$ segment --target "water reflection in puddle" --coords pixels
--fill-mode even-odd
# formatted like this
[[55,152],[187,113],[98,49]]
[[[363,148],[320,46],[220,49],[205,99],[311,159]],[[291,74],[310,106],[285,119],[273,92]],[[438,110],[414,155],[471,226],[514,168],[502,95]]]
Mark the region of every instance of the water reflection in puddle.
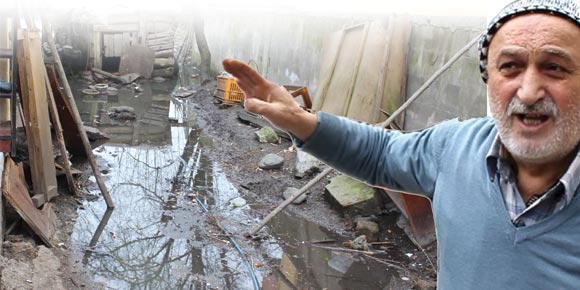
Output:
[[[114,211],[107,211],[104,201],[85,202],[73,230],[72,241],[84,264],[97,281],[113,289],[254,289],[253,275],[263,289],[381,289],[392,286],[391,278],[399,275],[385,266],[355,255],[327,250],[308,242],[318,240],[337,239],[317,226],[304,220],[282,213],[268,226],[275,238],[257,242],[245,239],[240,234],[258,222],[248,214],[250,201],[246,201],[229,181],[218,164],[207,157],[207,152],[212,149],[211,139],[205,138],[195,123],[195,108],[183,100],[170,100],[169,85],[144,83],[145,91],[137,95],[131,90],[119,90],[119,95],[112,97],[83,97],[78,105],[87,123],[96,125],[111,136],[112,142],[95,153],[101,165],[110,167],[104,177],[116,207]],[[137,120],[122,122],[110,119],[106,113],[109,108],[122,105],[134,107]],[[170,125],[167,117],[170,112],[178,114],[175,118],[190,126]],[[228,239],[228,235],[235,237],[245,255],[239,254]],[[209,208],[209,215],[196,203],[196,198]],[[254,266],[253,274],[248,269],[248,265]],[[97,186],[90,191],[99,194]]]

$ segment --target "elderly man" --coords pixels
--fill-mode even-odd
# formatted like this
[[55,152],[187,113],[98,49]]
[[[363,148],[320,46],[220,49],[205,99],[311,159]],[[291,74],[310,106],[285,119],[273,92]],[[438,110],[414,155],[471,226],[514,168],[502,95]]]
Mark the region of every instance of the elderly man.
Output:
[[384,130],[321,112],[316,115],[303,112],[284,89],[266,80],[241,62],[228,59],[223,61],[224,68],[235,76],[246,97],[246,109],[263,115],[274,124],[294,135],[296,144],[341,171],[374,185],[399,189],[424,195],[432,199],[437,229],[439,264],[438,289],[580,289],[580,154],[580,10],[572,0],[524,0],[511,3],[492,21],[480,44],[480,64],[483,80],[487,82],[493,118],[481,118],[464,121],[448,121],[417,133],[405,134]]

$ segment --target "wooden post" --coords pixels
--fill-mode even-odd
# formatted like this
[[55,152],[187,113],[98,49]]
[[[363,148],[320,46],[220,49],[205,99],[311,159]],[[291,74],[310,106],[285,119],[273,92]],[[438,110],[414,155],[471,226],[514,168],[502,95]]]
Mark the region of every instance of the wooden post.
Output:
[[[66,97],[71,107],[74,116],[75,122],[78,126],[81,138],[86,151],[88,160],[93,170],[94,175],[105,200],[108,208],[114,208],[114,204],[103,180],[99,169],[95,159],[83,124],[71,90],[58,53],[52,36],[48,31],[45,35],[50,48],[56,63],[57,71],[65,89]],[[43,27],[48,27],[46,22]]]
[[67,179],[69,189],[73,195],[78,196],[78,194],[72,174],[67,155],[67,153],[64,141],[63,132],[58,112],[52,91],[50,80],[48,79],[48,75],[45,71],[44,75],[47,88],[49,103],[49,111],[51,115],[53,127],[56,135],[60,152],[63,159],[63,165]]
[[35,195],[33,199],[35,206],[39,207],[50,200],[57,195],[57,186],[51,134],[50,132],[45,79],[45,70],[42,58],[42,54],[40,38],[38,31],[20,30],[17,37],[19,46],[18,53],[20,81],[22,92],[22,98],[26,123],[24,122],[27,137],[29,157],[33,187]]
[[102,68],[102,52],[101,54],[102,46],[102,33],[100,32],[93,32],[93,37],[92,41],[93,45],[93,67],[96,68]]

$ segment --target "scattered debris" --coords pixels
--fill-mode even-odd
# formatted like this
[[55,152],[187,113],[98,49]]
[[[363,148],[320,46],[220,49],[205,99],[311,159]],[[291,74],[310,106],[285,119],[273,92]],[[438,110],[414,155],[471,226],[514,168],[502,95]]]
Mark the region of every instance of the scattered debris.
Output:
[[364,235],[360,235],[352,241],[348,241],[343,243],[343,245],[351,248],[357,250],[370,251],[370,245],[367,241],[367,237]]
[[119,106],[117,107],[113,107],[109,108],[108,113],[109,117],[112,119],[124,121],[131,120],[135,120],[136,118],[135,112],[134,108],[127,106]]

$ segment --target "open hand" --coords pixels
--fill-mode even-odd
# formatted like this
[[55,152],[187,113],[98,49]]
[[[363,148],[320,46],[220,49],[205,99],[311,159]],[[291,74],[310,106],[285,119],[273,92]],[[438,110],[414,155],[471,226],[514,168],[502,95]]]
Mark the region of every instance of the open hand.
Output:
[[300,139],[305,140],[311,135],[315,128],[317,120],[315,115],[304,111],[285,88],[267,80],[249,66],[239,60],[231,59],[223,59],[223,65],[224,69],[235,77],[238,85],[245,95],[245,107],[248,111],[259,114],[265,117],[269,122],[283,130],[291,132]]

